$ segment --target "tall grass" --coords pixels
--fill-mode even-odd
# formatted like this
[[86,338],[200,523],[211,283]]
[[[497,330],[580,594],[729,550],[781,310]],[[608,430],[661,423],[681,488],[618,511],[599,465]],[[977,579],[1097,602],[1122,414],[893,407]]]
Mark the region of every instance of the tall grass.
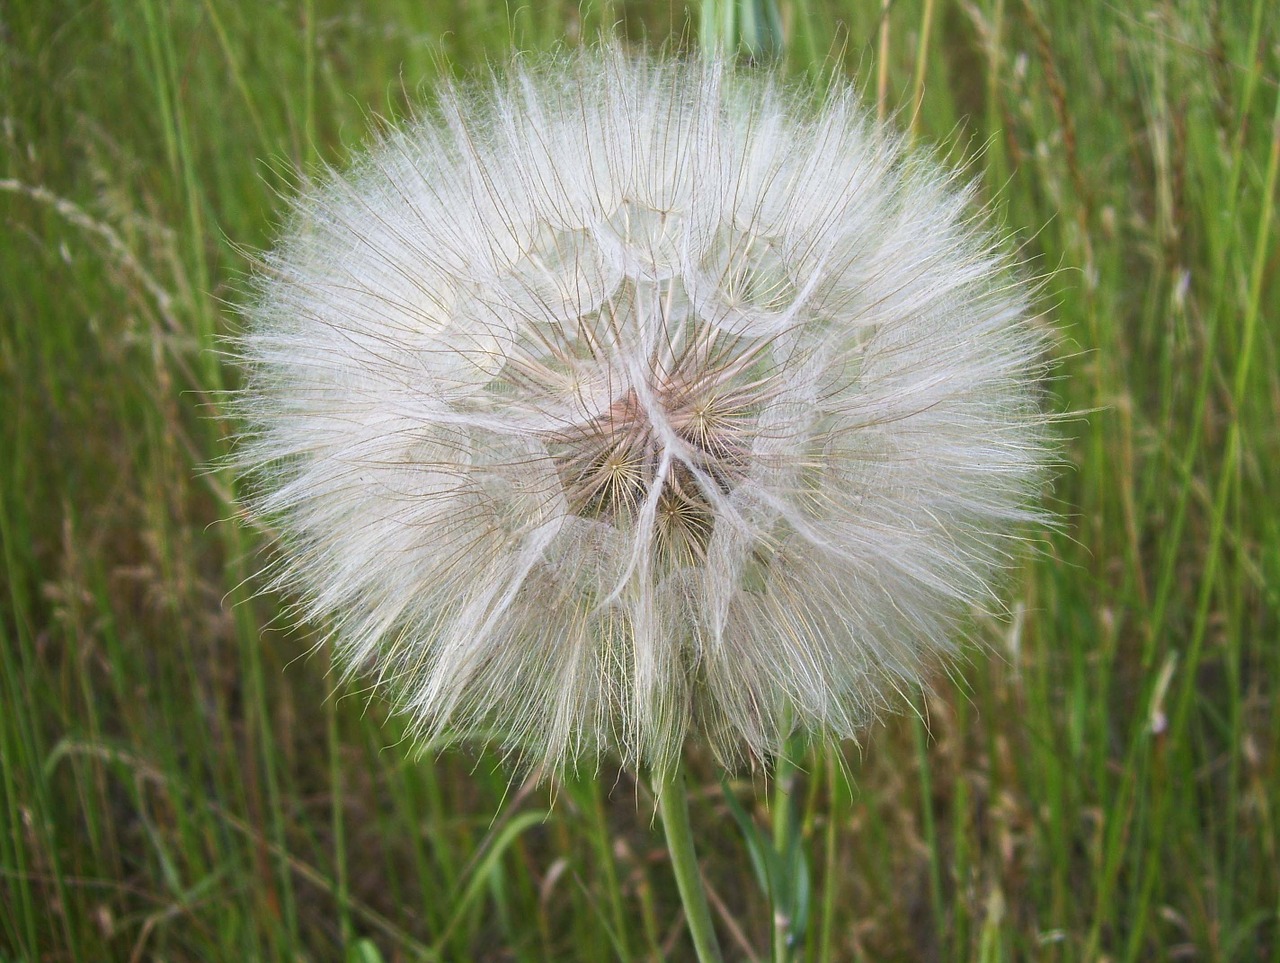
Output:
[[[681,6],[393,2],[369,10],[331,0],[76,3],[11,0],[0,14],[0,532],[4,574],[0,599],[0,960],[683,959],[689,950],[647,788],[612,769],[551,789],[515,782],[483,750],[412,759],[384,705],[355,686],[338,690],[310,629],[290,625],[286,600],[254,595],[266,538],[236,525],[232,478],[207,468],[228,445],[220,392],[235,382],[220,353],[251,251],[266,247],[296,178],[337,163],[386,117],[401,117],[443,71],[469,69],[512,48],[578,42],[613,24],[630,37],[690,42]],[[841,3],[782,3],[793,72],[838,60],[895,121],[968,166],[1033,273],[1044,276],[1043,322],[1057,337],[1056,407],[1081,414],[1063,427],[1066,466],[1051,496],[1067,522],[1016,575],[1010,621],[975,626],[974,656],[858,747],[814,751],[793,785],[815,886],[806,960],[1280,960],[1280,511],[1279,249],[1275,213],[1280,140],[1280,22],[1262,0],[1080,5],[1060,0],[911,0]],[[710,760],[694,759],[692,815],[725,946],[732,958],[768,958],[770,919]],[[761,826],[768,821],[762,776],[732,784]]]

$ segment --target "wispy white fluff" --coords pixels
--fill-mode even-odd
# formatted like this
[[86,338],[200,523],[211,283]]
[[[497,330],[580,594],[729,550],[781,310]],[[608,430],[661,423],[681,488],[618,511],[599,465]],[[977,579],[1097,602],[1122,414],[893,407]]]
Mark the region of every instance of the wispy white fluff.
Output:
[[1042,345],[1027,323],[1025,296],[953,178],[869,119],[851,89],[837,85],[818,101],[728,66],[661,63],[608,50],[515,69],[481,93],[447,93],[438,112],[393,134],[348,171],[301,197],[282,243],[267,260],[239,349],[248,371],[242,406],[250,427],[237,459],[252,481],[251,510],[282,533],[275,586],[297,593],[303,617],[329,628],[346,667],[370,670],[407,711],[422,742],[496,736],[524,760],[563,767],[615,751],[630,765],[665,766],[694,734],[724,758],[777,753],[793,725],[847,737],[952,644],[959,618],[986,602],[1040,480],[1045,448],[1036,388]]

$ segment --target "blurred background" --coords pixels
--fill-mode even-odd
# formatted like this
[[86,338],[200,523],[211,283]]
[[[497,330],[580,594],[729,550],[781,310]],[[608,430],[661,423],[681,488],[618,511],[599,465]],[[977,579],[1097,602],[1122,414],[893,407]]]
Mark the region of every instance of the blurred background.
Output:
[[[290,625],[286,600],[258,593],[268,538],[237,523],[233,478],[214,466],[237,428],[222,412],[237,375],[224,354],[253,254],[269,247],[298,180],[336,164],[429,97],[434,81],[524,51],[589,43],[603,32],[675,51],[698,46],[698,9],[675,3],[438,0],[360,5],[321,0],[4,0],[0,15],[0,960],[682,960],[692,956],[648,787],[614,765],[553,787],[516,779],[482,748],[414,758],[397,717],[359,683],[338,687],[314,627]],[[1280,511],[1280,254],[1274,221],[1280,130],[1280,17],[1262,0],[1078,3],[1056,0],[779,0],[787,73],[852,76],[873,108],[969,173],[1031,274],[1046,277],[1038,309],[1057,342],[1051,405],[1061,413],[1064,466],[1047,497],[1064,520],[1009,579],[1010,618],[975,623],[967,657],[857,745],[812,748],[793,781],[808,884],[795,925],[795,960],[1280,960]],[[722,774],[695,753],[691,812],[727,958],[770,959],[771,913],[729,803],[766,828],[770,787],[763,773]]]

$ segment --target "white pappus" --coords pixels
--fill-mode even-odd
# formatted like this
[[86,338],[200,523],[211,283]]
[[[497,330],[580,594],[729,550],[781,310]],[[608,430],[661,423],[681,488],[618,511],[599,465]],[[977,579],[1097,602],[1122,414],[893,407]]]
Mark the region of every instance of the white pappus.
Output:
[[273,584],[298,596],[300,616],[327,628],[347,671],[372,670],[425,742],[483,737],[553,771],[615,753],[633,767],[669,766],[692,735],[725,760],[778,753],[793,726],[836,737],[850,736],[952,644],[970,607],[994,602],[993,585],[1035,509],[1048,447],[1039,389],[1045,345],[1028,320],[1027,292],[955,177],[868,117],[852,89],[836,83],[820,97],[791,91],[774,78],[716,63],[672,63],[611,48],[516,65],[478,91],[445,93],[436,111],[392,133],[347,171],[304,193],[275,252],[266,257],[236,350],[247,372],[239,407],[248,425],[234,458],[248,479],[247,507],[281,536]]

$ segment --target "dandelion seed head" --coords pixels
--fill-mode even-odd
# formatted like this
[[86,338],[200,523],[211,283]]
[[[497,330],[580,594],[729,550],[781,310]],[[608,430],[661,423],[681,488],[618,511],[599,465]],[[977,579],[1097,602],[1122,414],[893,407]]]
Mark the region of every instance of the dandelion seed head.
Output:
[[851,89],[837,85],[819,101],[723,64],[673,64],[607,50],[516,67],[480,92],[448,92],[436,112],[394,132],[352,168],[304,194],[278,248],[267,260],[238,350],[248,371],[241,403],[249,429],[236,458],[250,480],[250,510],[278,528],[281,547],[273,585],[298,595],[302,617],[327,627],[348,671],[369,670],[406,712],[421,743],[495,737],[523,760],[559,770],[613,752],[633,766],[666,766],[693,735],[726,760],[777,754],[793,727],[850,737],[952,645],[969,608],[994,604],[992,585],[1015,548],[1017,525],[1032,520],[1046,444],[1036,387],[1043,344],[1027,321],[1026,294],[954,178],[867,117]]

